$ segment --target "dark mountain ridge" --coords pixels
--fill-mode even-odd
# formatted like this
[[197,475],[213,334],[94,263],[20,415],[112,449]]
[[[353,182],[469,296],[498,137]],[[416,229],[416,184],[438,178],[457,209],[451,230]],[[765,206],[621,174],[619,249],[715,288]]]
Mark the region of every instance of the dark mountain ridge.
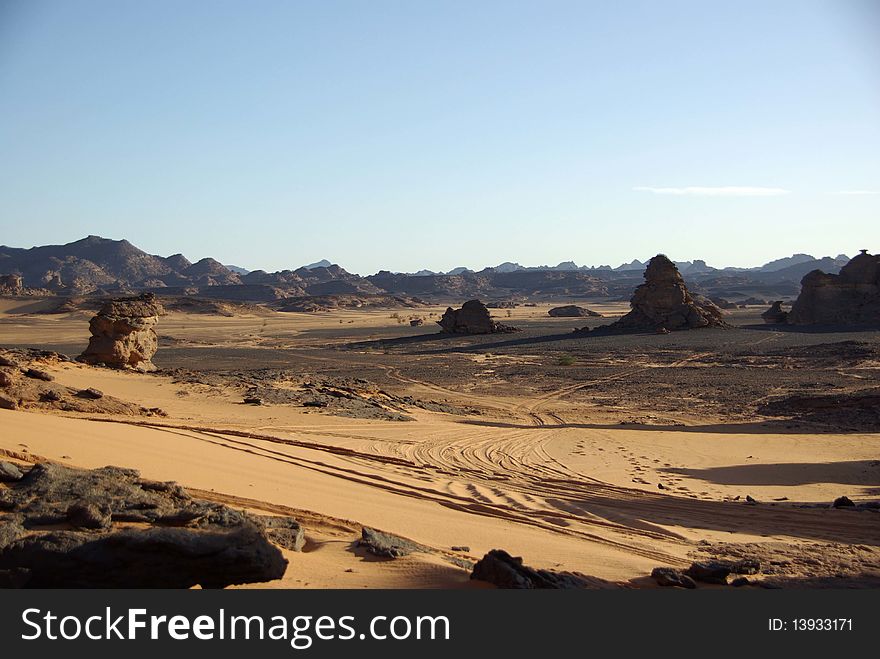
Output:
[[[341,295],[410,295],[427,299],[444,300],[479,297],[489,300],[566,299],[627,299],[640,281],[645,264],[637,259],[613,269],[609,266],[587,267],[568,260],[556,266],[525,267],[511,261],[475,272],[462,267],[445,274],[423,270],[411,275],[383,270],[366,277],[351,273],[325,259],[296,269],[275,272],[234,270],[209,257],[193,263],[181,254],[165,257],[149,254],[126,241],[90,236],[68,244],[39,246],[30,249],[0,246],[0,275],[20,275],[25,289],[38,289],[61,295],[110,294],[147,290],[166,295],[199,295],[203,297],[261,301],[291,297]],[[733,299],[750,297],[787,298],[797,295],[801,278],[816,268],[833,275],[846,263],[846,256],[815,258],[806,254],[795,254],[755,268],[714,268],[702,260],[675,263],[690,286],[703,294]]]

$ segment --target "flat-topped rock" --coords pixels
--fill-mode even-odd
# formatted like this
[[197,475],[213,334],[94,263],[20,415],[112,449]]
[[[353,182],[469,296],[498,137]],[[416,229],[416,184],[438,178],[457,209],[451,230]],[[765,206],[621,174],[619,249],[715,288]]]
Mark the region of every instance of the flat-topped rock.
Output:
[[601,317],[602,314],[591,310],[587,308],[576,305],[565,305],[559,307],[551,308],[547,313],[552,317]]
[[147,371],[156,370],[151,360],[158,348],[158,337],[154,328],[164,310],[154,295],[149,293],[136,297],[116,299],[106,303],[90,322],[91,337],[88,346],[78,359],[85,363]]
[[449,307],[438,322],[444,333],[459,334],[481,334],[514,332],[519,330],[493,320],[487,307],[481,302],[475,299],[464,303],[460,309]]

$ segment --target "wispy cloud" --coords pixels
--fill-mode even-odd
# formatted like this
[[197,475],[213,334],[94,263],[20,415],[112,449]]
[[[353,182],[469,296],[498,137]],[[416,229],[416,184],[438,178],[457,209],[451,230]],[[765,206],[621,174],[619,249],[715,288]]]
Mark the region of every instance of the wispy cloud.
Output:
[[836,194],[841,195],[859,196],[862,195],[880,195],[880,190],[869,190],[858,189],[854,190],[842,190],[837,192]]
[[632,189],[636,191],[649,192],[654,194],[684,196],[716,196],[739,197],[756,197],[777,196],[789,194],[789,190],[775,187],[731,186],[706,187],[700,186],[676,187],[657,187],[639,186]]

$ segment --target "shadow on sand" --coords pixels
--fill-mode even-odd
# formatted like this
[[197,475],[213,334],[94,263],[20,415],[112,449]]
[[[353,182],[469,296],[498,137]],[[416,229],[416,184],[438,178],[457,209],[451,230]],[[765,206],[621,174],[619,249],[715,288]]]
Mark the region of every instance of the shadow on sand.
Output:
[[749,422],[724,424],[686,425],[656,425],[629,423],[608,424],[592,423],[548,423],[544,425],[473,419],[461,419],[458,423],[480,426],[513,429],[527,429],[536,431],[565,429],[610,430],[630,430],[652,432],[673,432],[731,434],[849,434],[869,432],[868,430],[861,430],[821,427],[804,424],[789,420],[773,420],[761,422]]
[[854,461],[823,463],[794,463],[748,464],[698,469],[680,468],[667,468],[659,470],[668,473],[686,476],[721,485],[792,486],[820,483],[834,483],[865,486],[880,485],[880,460],[856,460]]

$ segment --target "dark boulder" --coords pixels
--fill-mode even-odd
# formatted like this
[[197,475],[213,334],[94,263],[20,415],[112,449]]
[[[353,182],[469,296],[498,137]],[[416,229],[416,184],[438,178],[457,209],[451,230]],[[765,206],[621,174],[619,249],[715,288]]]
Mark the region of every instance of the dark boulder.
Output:
[[783,324],[787,322],[788,312],[782,310],[781,305],[784,303],[781,301],[774,301],[771,306],[760,315],[766,324]]
[[438,322],[443,333],[460,334],[478,334],[501,333],[518,331],[517,328],[510,327],[493,320],[487,307],[478,300],[470,300],[457,310],[449,307]]
[[[276,533],[278,544],[292,548],[301,547],[301,530],[293,520],[279,517],[277,523],[211,502],[194,499],[177,484],[143,480],[135,470],[112,467],[90,470],[78,470],[54,464],[38,464],[3,492],[6,511],[0,529],[0,583],[39,588],[64,587],[188,588],[197,585],[212,588],[251,582],[264,582],[282,577],[288,563],[271,541]],[[141,524],[136,528],[118,525],[133,522]]]
[[386,558],[397,558],[406,556],[415,551],[432,551],[422,545],[403,538],[363,526],[361,539],[357,541],[357,546],[365,549],[374,555]]
[[727,578],[732,572],[730,563],[721,561],[707,561],[703,562],[695,562],[683,573],[697,581],[713,584],[727,584]]
[[693,589],[697,587],[693,579],[677,570],[669,567],[657,567],[652,570],[651,577],[656,581],[659,586],[666,587],[679,587],[689,589]]
[[493,549],[474,565],[471,575],[471,579],[488,582],[502,589],[581,589],[613,586],[608,582],[575,573],[553,571],[533,568],[524,565],[522,557],[514,557],[502,549]]
[[4,461],[0,461],[0,482],[12,482],[19,481],[23,476],[22,471],[14,464]]
[[547,313],[552,317],[600,317],[603,315],[587,308],[576,305],[566,305],[552,308]]

